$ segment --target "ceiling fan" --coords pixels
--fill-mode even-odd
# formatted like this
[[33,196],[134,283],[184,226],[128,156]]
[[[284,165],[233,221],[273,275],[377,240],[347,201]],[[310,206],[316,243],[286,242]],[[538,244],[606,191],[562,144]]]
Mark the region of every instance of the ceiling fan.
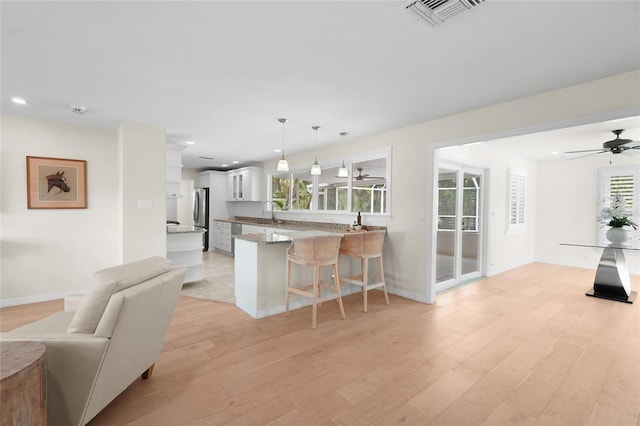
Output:
[[[640,142],[629,139],[624,139],[620,138],[620,134],[624,132],[624,129],[618,129],[611,132],[616,135],[616,138],[608,141],[604,142],[601,149],[581,150],[564,152],[568,154],[581,153],[591,153],[584,156],[609,152],[613,154],[618,154],[628,150],[640,150]],[[637,145],[632,145],[633,143],[637,143]],[[575,158],[581,158],[582,156]]]
[[[377,180],[381,179],[385,179],[385,177],[375,176],[371,176],[368,174],[362,174],[363,168],[358,166],[357,171],[358,169],[358,175],[353,177],[353,179],[359,181],[368,180],[372,180],[376,179]],[[340,176],[335,176],[338,177],[342,177]]]

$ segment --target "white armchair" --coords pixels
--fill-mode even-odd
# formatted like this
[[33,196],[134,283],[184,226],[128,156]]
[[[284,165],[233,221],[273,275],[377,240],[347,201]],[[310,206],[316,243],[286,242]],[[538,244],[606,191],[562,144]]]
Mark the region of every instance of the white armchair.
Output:
[[169,261],[158,256],[96,272],[85,294],[81,299],[65,303],[66,309],[77,306],[76,312],[60,312],[36,322],[0,335],[1,341],[39,341],[46,345],[45,359],[47,371],[47,401],[48,425],[85,425],[139,376],[148,377],[162,349],[165,335],[172,317],[184,279],[186,269],[172,269]]

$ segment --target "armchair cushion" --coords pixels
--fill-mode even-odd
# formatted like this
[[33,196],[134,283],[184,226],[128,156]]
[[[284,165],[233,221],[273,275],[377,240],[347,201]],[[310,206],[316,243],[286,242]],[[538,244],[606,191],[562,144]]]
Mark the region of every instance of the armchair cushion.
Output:
[[82,298],[72,319],[67,329],[68,333],[94,333],[112,294],[162,274],[170,270],[171,264],[169,260],[159,257],[152,257],[146,259],[97,271],[87,289],[86,293]]

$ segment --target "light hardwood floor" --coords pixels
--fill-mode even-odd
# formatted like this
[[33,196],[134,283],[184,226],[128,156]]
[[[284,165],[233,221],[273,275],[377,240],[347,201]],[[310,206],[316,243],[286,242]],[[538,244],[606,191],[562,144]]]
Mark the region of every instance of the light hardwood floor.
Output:
[[[288,319],[282,314],[256,321],[230,304],[182,296],[166,339],[164,350],[149,381],[136,381],[89,424],[94,425],[469,425],[640,425],[640,302],[631,305],[584,296],[594,276],[594,271],[543,264],[533,264],[442,293],[435,305],[427,305],[391,295],[391,305],[385,305],[380,292],[371,292],[368,314],[363,313],[361,296],[356,294],[345,297],[346,320],[341,320],[336,303],[327,302],[319,309],[317,330],[310,330],[310,307],[293,311]],[[63,308],[60,301],[0,309],[1,330],[8,330]],[[632,289],[640,288],[640,276],[632,277]]]

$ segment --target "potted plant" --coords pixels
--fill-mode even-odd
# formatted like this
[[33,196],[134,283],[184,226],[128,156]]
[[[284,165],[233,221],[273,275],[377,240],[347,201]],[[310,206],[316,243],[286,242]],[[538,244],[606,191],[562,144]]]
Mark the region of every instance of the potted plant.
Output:
[[604,226],[609,226],[610,228],[606,231],[605,236],[610,243],[623,243],[629,239],[629,235],[628,230],[624,227],[631,227],[636,231],[638,225],[632,221],[626,207],[626,200],[624,196],[618,193],[605,200],[605,204],[608,200],[610,207],[605,207],[601,210],[600,219]]

